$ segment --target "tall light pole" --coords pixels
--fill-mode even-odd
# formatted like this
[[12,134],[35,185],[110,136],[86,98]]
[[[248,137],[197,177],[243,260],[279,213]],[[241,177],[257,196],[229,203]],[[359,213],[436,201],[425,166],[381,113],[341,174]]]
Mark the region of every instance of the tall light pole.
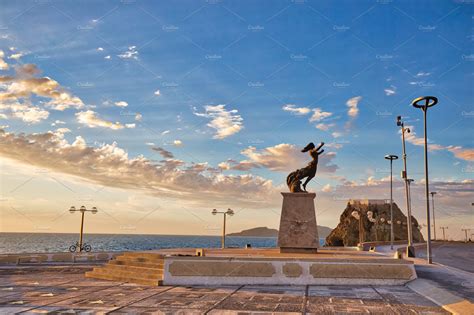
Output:
[[465,232],[465,242],[467,243],[468,242],[468,238],[467,233],[471,230],[469,229],[460,229]]
[[436,240],[437,239],[436,234],[436,227],[435,214],[434,199],[434,195],[438,194],[436,193],[438,192],[433,191],[431,193],[430,191],[432,202],[432,210],[433,224],[434,234],[434,238],[432,239]]
[[390,215],[391,241],[391,249],[393,250],[394,237],[393,218],[393,160],[397,160],[399,156],[393,155],[387,155],[386,154],[385,159],[390,160]]
[[409,185],[408,180],[406,155],[405,138],[405,133],[410,133],[410,129],[404,126],[404,122],[402,121],[401,116],[397,116],[397,126],[401,126],[402,142],[402,157],[404,166],[404,170],[402,172],[402,178],[404,179],[405,187],[406,200],[407,214],[407,222],[408,230],[407,228],[408,236],[408,242],[406,252],[407,257],[415,257],[415,251],[412,245],[413,239],[412,229],[411,212],[411,207],[409,199]]
[[448,227],[441,227],[439,228],[443,230],[443,241],[446,241],[445,232],[446,229],[448,229]]
[[69,211],[72,215],[75,212],[81,212],[81,222],[80,233],[79,248],[79,252],[82,252],[83,248],[83,234],[84,220],[84,216],[85,212],[91,212],[92,214],[96,214],[98,211],[96,207],[92,207],[89,211],[85,206],[82,206],[78,209],[77,209],[73,206],[70,207]]
[[427,112],[428,108],[433,106],[438,103],[438,98],[431,96],[426,96],[417,98],[412,101],[412,106],[416,108],[421,108],[423,112],[424,116],[424,153],[425,175],[425,196],[426,202],[427,224],[427,255],[428,263],[430,264],[432,263],[431,240],[430,214],[429,209],[429,196],[428,163],[428,156],[427,133]]
[[213,209],[212,214],[215,215],[219,214],[223,214],[223,227],[221,243],[221,248],[225,248],[226,222],[226,217],[227,215],[231,216],[234,215],[234,211],[232,209],[228,208],[228,210],[224,212],[225,211],[218,211],[217,209]]

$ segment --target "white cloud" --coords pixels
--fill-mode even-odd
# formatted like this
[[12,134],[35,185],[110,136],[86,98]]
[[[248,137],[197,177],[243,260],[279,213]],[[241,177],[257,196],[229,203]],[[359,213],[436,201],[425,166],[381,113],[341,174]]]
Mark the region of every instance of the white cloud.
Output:
[[[428,138],[428,151],[448,151],[452,153],[456,158],[467,161],[474,161],[474,149],[469,148],[465,148],[461,146],[455,146],[453,145],[445,146],[430,142]],[[424,146],[424,137],[418,137],[415,131],[415,126],[405,126],[410,129],[410,133],[405,134],[405,140],[410,143],[417,146]],[[401,134],[400,130],[398,134]]]
[[66,124],[64,121],[59,120],[55,120],[52,124],[51,122],[51,126],[63,125]]
[[143,114],[137,113],[136,112],[135,119],[134,117],[135,121],[141,121],[143,116],[141,115]]
[[325,184],[327,185],[323,186],[322,191],[325,192],[329,192],[333,191],[333,187],[329,184]]
[[100,47],[99,48],[98,46],[97,51],[104,51],[104,48]]
[[24,121],[24,122],[33,123],[37,123],[49,117],[49,112],[40,108],[32,106],[27,106],[23,108],[15,110],[12,112],[12,116],[16,118],[18,118]]
[[316,125],[316,128],[320,130],[327,131],[331,128],[335,126],[336,125],[332,123],[330,124],[320,123]]
[[161,96],[161,93],[159,89],[155,91],[154,94],[155,95],[159,96],[160,94]]
[[124,101],[118,101],[114,103],[116,106],[121,107],[127,107],[128,105],[128,103]]
[[417,77],[422,77],[429,76],[432,74],[429,72],[425,72],[421,71],[417,73],[416,76]]
[[129,129],[132,129],[136,127],[136,124],[134,123],[127,123],[129,124],[125,124],[125,127]]
[[231,167],[229,163],[227,162],[222,162],[218,164],[218,167],[222,170],[227,170],[231,169]]
[[338,138],[342,136],[343,134],[340,132],[334,132],[331,134],[334,138]]
[[127,50],[124,52],[116,56],[120,57],[118,58],[127,59],[133,59],[137,60],[138,58],[138,51],[136,50],[136,46],[129,46]]
[[18,53],[12,54],[7,58],[9,59],[13,59],[18,61],[23,55],[24,57],[24,54],[20,52]]
[[[266,168],[272,171],[283,171],[281,172],[291,171],[305,166],[310,158],[308,155],[301,152],[301,148],[296,147],[295,145],[282,143],[274,146],[265,148],[258,150],[256,147],[250,146],[240,152],[240,153],[248,159],[239,162],[230,160],[225,162],[232,166],[229,168],[237,170],[247,171],[253,168]],[[332,159],[336,157],[334,152],[328,152],[321,155],[318,168],[320,172],[329,173],[335,172],[338,167],[332,163]]]
[[91,110],[86,110],[88,111],[82,111],[75,114],[79,123],[86,125],[91,128],[99,127],[108,128],[114,130],[124,129],[124,126],[118,122],[112,123],[114,122],[107,121],[100,118],[96,115],[97,113]]
[[232,135],[239,132],[243,128],[242,117],[238,113],[237,109],[230,110],[226,110],[225,105],[218,105],[214,106],[210,105],[205,105],[205,113],[200,113],[194,112],[195,115],[202,117],[210,118],[211,119],[207,126],[217,131],[213,137],[215,139],[223,139]]
[[173,143],[175,146],[182,146],[183,144],[181,140],[174,140]]
[[390,96],[396,94],[396,87],[392,85],[391,84],[390,88],[388,88],[384,89],[385,94],[388,96]]
[[29,102],[20,102],[8,100],[0,104],[0,111],[2,111],[2,117],[7,117],[19,119],[25,122],[30,123],[38,123],[43,120],[47,119],[49,116],[49,112],[39,107],[31,105]]
[[3,58],[5,57],[5,55],[3,51],[4,50],[0,50],[0,70],[7,70],[9,69],[9,65],[5,62]]
[[111,57],[112,56],[108,55],[103,58],[105,59],[111,59]]
[[358,105],[360,101],[362,98],[361,96],[357,96],[350,99],[346,102],[346,105],[349,107],[348,114],[351,117],[357,117],[359,110]]
[[320,108],[314,108],[312,111],[314,112],[309,120],[311,122],[319,122],[333,115],[332,114],[331,112],[325,112]]
[[175,159],[168,159],[161,161],[152,161],[140,156],[131,159],[127,152],[115,143],[109,144],[101,144],[94,147],[88,146],[84,138],[78,136],[74,142],[70,143],[60,135],[52,132],[40,134],[17,134],[7,133],[2,130],[0,134],[0,155],[18,162],[80,178],[90,183],[96,183],[103,186],[142,191],[154,196],[178,198],[196,205],[208,205],[210,200],[219,206],[232,200],[241,205],[260,207],[276,206],[280,203],[278,190],[273,186],[271,181],[260,177],[247,174],[243,175],[225,175],[208,166],[205,162],[201,163],[187,164],[183,161]]
[[171,130],[166,130],[162,132],[161,135],[165,135],[171,132],[169,131]]
[[293,104],[287,104],[283,106],[282,109],[296,115],[305,115],[311,112],[310,108],[306,107],[297,107]]
[[0,101],[7,102],[15,102],[22,100],[25,102],[29,101],[32,95],[49,99],[49,101],[41,104],[52,109],[62,111],[71,107],[79,109],[85,106],[84,105],[81,99],[73,95],[60,86],[58,82],[48,77],[34,77],[39,73],[39,69],[33,64],[25,64],[15,67],[16,72],[15,76],[0,76],[0,83],[4,83],[0,87]]

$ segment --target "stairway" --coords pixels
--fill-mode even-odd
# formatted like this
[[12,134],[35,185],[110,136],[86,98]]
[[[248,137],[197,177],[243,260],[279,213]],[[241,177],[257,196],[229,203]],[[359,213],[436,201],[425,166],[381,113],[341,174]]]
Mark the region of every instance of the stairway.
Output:
[[164,259],[163,255],[152,253],[130,252],[126,252],[122,255],[118,256],[114,259],[110,260],[106,265],[99,267],[95,267],[92,271],[86,272],[85,276],[88,278],[92,278],[127,282],[145,285],[158,286],[163,285],[163,277]]

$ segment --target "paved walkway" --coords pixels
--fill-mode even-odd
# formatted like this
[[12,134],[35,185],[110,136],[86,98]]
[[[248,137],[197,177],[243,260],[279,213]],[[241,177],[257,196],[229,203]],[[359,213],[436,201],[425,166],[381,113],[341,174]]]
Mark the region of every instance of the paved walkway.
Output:
[[205,287],[184,287],[174,286],[152,287],[140,286],[109,281],[103,281],[84,278],[84,272],[91,267],[61,267],[39,267],[7,269],[0,269],[0,314],[20,313],[31,314],[43,312],[64,313],[78,312],[85,313],[140,314],[144,313],[171,314],[177,313],[196,314],[244,314],[254,312],[264,313],[269,312],[284,312],[291,314],[312,313],[317,314],[352,313],[403,314],[448,314],[443,309],[404,286],[239,286]]
[[[433,261],[441,264],[459,269],[473,273],[474,273],[474,243],[450,242],[434,241],[436,242],[432,242],[432,257]],[[421,258],[426,258],[426,246],[417,250],[416,255]]]

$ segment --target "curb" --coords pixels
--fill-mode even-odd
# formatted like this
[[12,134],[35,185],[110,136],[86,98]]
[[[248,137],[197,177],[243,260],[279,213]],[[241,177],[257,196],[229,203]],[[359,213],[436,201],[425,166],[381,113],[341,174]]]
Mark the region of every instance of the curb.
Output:
[[434,281],[423,279],[417,279],[409,282],[406,286],[417,293],[423,296],[437,304],[446,310],[454,314],[466,315],[470,314],[474,314],[474,304],[469,301],[457,296],[453,294],[449,291],[445,289],[439,287]]

